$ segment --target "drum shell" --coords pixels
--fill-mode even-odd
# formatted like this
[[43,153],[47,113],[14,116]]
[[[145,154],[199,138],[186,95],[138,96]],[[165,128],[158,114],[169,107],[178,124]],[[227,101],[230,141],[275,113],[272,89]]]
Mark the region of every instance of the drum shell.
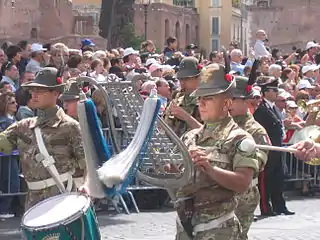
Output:
[[[88,204],[81,210],[75,214],[62,221],[53,224],[36,227],[27,226],[24,222],[25,218],[32,210],[36,209],[38,205],[46,201],[49,201],[57,196],[49,198],[42,202],[34,206],[26,212],[22,219],[21,223],[22,235],[22,239],[28,240],[41,239],[51,239],[50,236],[53,239],[65,240],[74,239],[97,240],[101,239],[101,235],[99,229],[95,212],[90,200],[88,198]],[[62,194],[62,195],[67,195],[71,193]]]

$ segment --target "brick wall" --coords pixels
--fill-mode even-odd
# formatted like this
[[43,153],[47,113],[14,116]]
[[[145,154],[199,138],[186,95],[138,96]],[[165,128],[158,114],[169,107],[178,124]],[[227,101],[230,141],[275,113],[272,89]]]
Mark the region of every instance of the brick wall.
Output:
[[50,0],[39,0],[39,12],[41,12],[40,23],[39,36],[44,39],[48,39],[59,36],[64,36],[70,34],[72,31],[74,22],[73,19],[72,9],[72,5],[69,0],[62,0],[58,1]]
[[290,52],[293,45],[304,49],[307,41],[314,40],[320,41],[320,32],[317,30],[319,25],[318,20],[320,17],[320,9],[319,0],[309,0],[305,1],[297,0],[272,0],[271,5],[269,9],[261,9],[254,7],[251,8],[251,27],[253,40],[256,29],[266,29],[269,36],[269,39],[272,46],[280,47],[285,52]]
[[[148,33],[147,38],[154,41],[154,42],[158,48],[162,49],[165,44],[166,37],[170,36],[174,36],[179,37],[179,41],[180,47],[184,48],[187,44],[194,43],[198,44],[198,35],[199,17],[197,13],[192,9],[188,9],[180,7],[159,3],[152,3],[148,8]],[[134,20],[136,35],[143,36],[145,31],[145,25],[144,10],[143,6],[139,5],[134,5],[135,15]],[[176,28],[177,22],[180,27]],[[187,35],[187,29],[189,33]]]
[[[34,42],[38,41],[43,43],[48,42],[62,42],[73,48],[78,48],[82,38],[91,38],[96,42],[98,47],[105,48],[105,40],[94,34],[94,20],[92,16],[78,16],[79,13],[73,11],[71,2],[68,0],[61,0],[57,1],[53,0],[16,0],[13,8],[10,1],[0,0],[0,14],[1,18],[0,25],[0,44],[7,40],[11,41],[15,43],[22,39],[28,39]],[[84,23],[83,31],[78,35],[75,34],[75,27],[78,21],[83,21]],[[31,29],[37,29],[37,36],[31,37]]]

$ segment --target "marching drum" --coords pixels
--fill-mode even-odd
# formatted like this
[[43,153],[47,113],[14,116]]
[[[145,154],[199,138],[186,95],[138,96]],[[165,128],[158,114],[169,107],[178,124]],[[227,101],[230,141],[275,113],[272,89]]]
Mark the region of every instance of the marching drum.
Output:
[[22,239],[27,240],[47,240],[51,239],[58,240],[100,240],[101,237],[96,217],[95,212],[88,197],[80,193],[65,193],[47,199],[34,206],[25,213],[22,219],[21,227],[22,229]]

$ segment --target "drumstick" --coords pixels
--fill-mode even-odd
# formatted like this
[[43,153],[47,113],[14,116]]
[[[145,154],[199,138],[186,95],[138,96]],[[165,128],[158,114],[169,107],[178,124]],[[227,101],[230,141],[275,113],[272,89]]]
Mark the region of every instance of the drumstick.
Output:
[[[241,151],[246,152],[253,152],[255,148],[262,149],[260,150],[276,151],[292,153],[294,154],[298,152],[298,150],[296,149],[291,148],[281,147],[266,145],[259,145],[250,140],[244,140],[240,145],[240,147]],[[197,150],[197,149],[200,150],[208,152],[208,153],[214,149],[215,148],[210,147],[206,147],[208,148],[198,146],[194,148],[189,149],[192,151]]]
[[292,153],[294,154],[298,152],[298,150],[297,149],[282,147],[273,146],[265,145],[261,145],[255,144],[256,148],[263,150],[276,151],[285,152]]

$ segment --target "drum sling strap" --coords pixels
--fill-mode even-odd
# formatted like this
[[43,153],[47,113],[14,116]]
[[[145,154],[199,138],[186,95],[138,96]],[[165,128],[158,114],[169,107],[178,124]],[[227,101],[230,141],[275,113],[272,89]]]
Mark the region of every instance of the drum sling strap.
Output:
[[49,173],[56,184],[58,188],[61,193],[68,192],[70,192],[72,188],[72,176],[70,173],[70,176],[67,181],[67,187],[66,189],[60,177],[60,175],[56,168],[54,164],[55,162],[54,158],[50,155],[49,154],[43,140],[43,139],[40,127],[35,127],[34,131],[35,133],[37,143],[38,147],[40,153],[36,155],[36,158],[37,162],[44,164],[43,165]]

